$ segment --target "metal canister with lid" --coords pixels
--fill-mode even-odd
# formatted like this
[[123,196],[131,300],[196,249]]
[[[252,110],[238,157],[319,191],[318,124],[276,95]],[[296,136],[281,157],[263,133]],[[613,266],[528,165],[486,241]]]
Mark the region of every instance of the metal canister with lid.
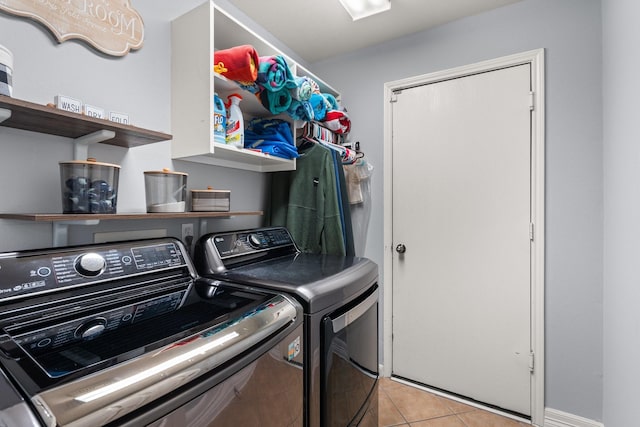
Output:
[[213,211],[226,212],[230,210],[230,190],[215,190],[209,185],[206,190],[191,190],[191,197],[192,211]]
[[165,168],[159,171],[145,171],[145,192],[146,196],[147,212],[153,213],[166,212],[185,212],[186,199],[187,173],[171,171],[170,169]]

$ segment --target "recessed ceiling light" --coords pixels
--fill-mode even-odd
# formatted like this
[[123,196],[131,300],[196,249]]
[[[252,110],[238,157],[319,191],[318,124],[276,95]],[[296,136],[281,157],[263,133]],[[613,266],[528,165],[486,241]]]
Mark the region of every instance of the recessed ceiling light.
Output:
[[391,6],[390,0],[339,0],[342,5],[350,15],[354,21],[382,12],[389,10]]

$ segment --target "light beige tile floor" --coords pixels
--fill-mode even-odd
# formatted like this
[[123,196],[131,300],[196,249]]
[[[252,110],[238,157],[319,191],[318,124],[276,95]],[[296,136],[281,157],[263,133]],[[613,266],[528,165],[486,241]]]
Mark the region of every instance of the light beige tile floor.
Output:
[[379,427],[395,426],[402,427],[525,427],[530,425],[445,398],[392,380],[388,378],[381,378],[379,390]]

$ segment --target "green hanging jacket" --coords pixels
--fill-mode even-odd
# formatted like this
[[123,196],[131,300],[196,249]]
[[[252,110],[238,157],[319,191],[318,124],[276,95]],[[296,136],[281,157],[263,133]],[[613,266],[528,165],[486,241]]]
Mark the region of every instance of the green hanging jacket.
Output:
[[284,226],[288,229],[299,248],[304,252],[340,255],[345,255],[345,249],[336,186],[336,178],[332,155],[327,148],[314,144],[296,159],[296,171],[274,173],[272,178],[270,222],[272,226]]

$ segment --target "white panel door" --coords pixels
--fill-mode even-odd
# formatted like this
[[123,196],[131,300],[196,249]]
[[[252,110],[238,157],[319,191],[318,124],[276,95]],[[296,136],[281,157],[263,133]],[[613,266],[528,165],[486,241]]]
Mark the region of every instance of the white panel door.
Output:
[[406,89],[398,93],[392,107],[393,133],[393,244],[406,247],[404,254],[395,251],[393,263],[392,374],[526,415],[531,415],[529,355],[530,351],[530,157],[530,65],[526,64]]

